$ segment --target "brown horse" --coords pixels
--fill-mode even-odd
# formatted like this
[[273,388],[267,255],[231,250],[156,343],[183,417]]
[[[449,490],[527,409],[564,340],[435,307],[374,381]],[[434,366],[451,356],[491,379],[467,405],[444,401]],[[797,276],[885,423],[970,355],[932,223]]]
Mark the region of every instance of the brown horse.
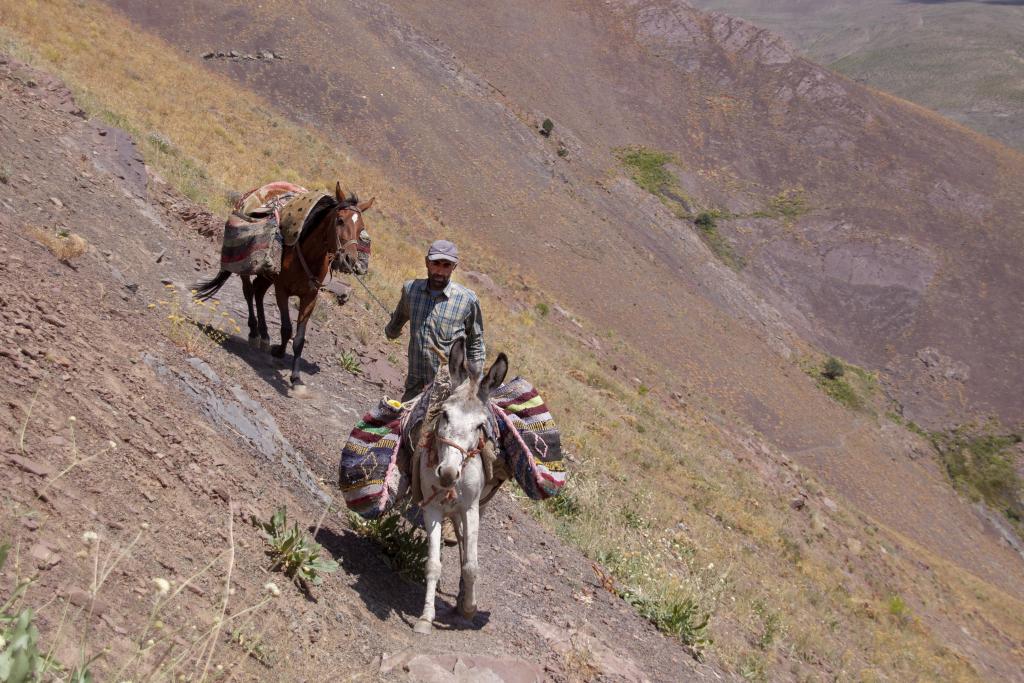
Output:
[[[375,198],[361,203],[355,195],[344,195],[338,182],[334,198],[322,201],[306,220],[298,240],[294,245],[283,247],[280,272],[274,278],[241,274],[244,294],[248,308],[249,344],[270,350],[275,357],[283,357],[292,333],[288,298],[294,296],[299,298],[297,330],[292,344],[293,358],[290,380],[294,395],[302,395],[306,388],[299,376],[298,366],[305,340],[306,325],[316,305],[318,293],[331,269],[359,275],[366,272],[366,262],[358,257],[359,235],[365,228],[361,214],[372,206]],[[281,320],[281,344],[271,347],[262,301],[272,283],[274,287]],[[204,300],[213,296],[231,276],[231,272],[222,269],[214,278],[194,284],[196,299]]]

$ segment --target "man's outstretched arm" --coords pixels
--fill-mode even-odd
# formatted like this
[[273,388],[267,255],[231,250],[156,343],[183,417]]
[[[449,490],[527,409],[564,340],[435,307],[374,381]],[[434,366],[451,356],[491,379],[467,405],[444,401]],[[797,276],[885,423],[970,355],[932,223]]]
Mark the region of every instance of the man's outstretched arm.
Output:
[[399,337],[403,327],[409,319],[407,295],[405,286],[403,287],[401,298],[392,315],[390,320],[385,327],[385,334],[388,339],[395,339]]

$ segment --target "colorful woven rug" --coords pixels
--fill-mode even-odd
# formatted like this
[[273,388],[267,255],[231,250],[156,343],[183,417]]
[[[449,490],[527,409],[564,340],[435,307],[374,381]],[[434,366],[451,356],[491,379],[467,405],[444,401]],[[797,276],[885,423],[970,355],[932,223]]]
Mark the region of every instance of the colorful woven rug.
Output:
[[498,455],[503,458],[520,486],[530,499],[541,500],[557,495],[565,484],[567,475],[562,458],[560,433],[543,399],[526,378],[516,377],[493,392],[490,397],[491,409],[498,422],[499,432],[499,444]]
[[399,493],[400,475],[397,464],[403,409],[401,404],[382,399],[379,404],[362,418],[353,429],[343,448],[339,468],[339,484],[347,507],[367,519],[376,518],[391,507]]
[[237,274],[252,275],[263,275],[271,278],[277,275],[280,270],[282,249],[276,216],[272,213],[261,218],[243,216],[237,213],[231,213],[225,225],[221,256],[221,269]]

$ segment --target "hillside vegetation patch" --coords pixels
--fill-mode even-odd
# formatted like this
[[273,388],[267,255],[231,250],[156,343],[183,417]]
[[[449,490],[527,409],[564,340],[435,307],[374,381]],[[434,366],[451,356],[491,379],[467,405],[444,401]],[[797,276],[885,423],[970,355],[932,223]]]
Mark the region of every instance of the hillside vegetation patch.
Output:
[[655,196],[680,220],[692,221],[697,229],[698,234],[716,257],[731,269],[739,271],[745,264],[744,260],[736,254],[732,244],[717,231],[717,220],[725,215],[719,211],[701,211],[694,217],[691,208],[694,204],[683,192],[676,177],[666,166],[677,161],[674,156],[668,153],[641,147],[630,147],[616,150],[619,159],[630,172],[630,176],[637,186]]
[[803,360],[800,364],[802,368],[828,396],[838,403],[852,410],[871,414],[875,413],[873,404],[878,396],[878,381],[874,374],[853,364],[847,363],[830,355],[822,361],[810,359]]

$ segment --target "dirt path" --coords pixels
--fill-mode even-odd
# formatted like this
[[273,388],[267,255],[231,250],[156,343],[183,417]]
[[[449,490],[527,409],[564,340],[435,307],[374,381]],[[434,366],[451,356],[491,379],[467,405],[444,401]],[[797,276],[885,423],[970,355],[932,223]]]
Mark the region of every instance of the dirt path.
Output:
[[[154,651],[170,643],[189,654],[177,670],[194,673],[203,668],[203,649],[213,642],[212,664],[230,668],[236,680],[575,680],[716,680],[726,676],[712,666],[695,662],[677,641],[663,636],[597,582],[588,560],[551,537],[507,497],[500,497],[483,520],[480,614],[471,624],[443,615],[434,636],[416,637],[410,627],[421,606],[422,589],[392,572],[372,543],[353,533],[338,514],[324,517],[318,538],[342,567],[306,597],[278,574],[268,574],[263,542],[247,520],[283,504],[301,525],[315,526],[333,489],[339,445],[358,416],[384,393],[396,394],[397,372],[386,363],[394,348],[372,336],[365,346],[357,333],[366,311],[327,305],[309,335],[303,373],[313,392],[309,400],[290,399],[284,381],[286,366],[250,348],[234,331],[222,345],[201,344],[196,356],[186,354],[169,339],[172,289],[213,273],[218,244],[200,233],[212,220],[146,172],[125,134],[83,119],[62,84],[0,56],[0,224],[4,237],[0,253],[0,424],[5,497],[0,536],[15,545],[2,577],[5,587],[17,576],[36,575],[28,600],[59,599],[38,617],[44,641],[53,638],[66,603],[73,626],[56,640],[58,659],[73,666],[86,620],[91,623],[90,651],[104,644],[112,653],[91,665],[103,680],[133,651],[152,604],[152,577],[166,577],[176,589],[187,585],[160,615],[165,624]],[[63,229],[83,236],[87,251],[63,264],[33,238],[32,227],[52,235]],[[129,547],[94,597],[90,592],[92,552],[110,560]],[[355,348],[368,371],[359,379],[337,368],[335,356]],[[457,582],[452,552],[447,553],[441,601],[450,607]],[[222,297],[231,315],[239,319],[241,296],[234,282]],[[232,620],[211,639],[199,636],[223,610]],[[266,603],[264,585],[270,579],[283,588],[281,597]],[[84,531],[96,533],[99,545],[82,545]]]

